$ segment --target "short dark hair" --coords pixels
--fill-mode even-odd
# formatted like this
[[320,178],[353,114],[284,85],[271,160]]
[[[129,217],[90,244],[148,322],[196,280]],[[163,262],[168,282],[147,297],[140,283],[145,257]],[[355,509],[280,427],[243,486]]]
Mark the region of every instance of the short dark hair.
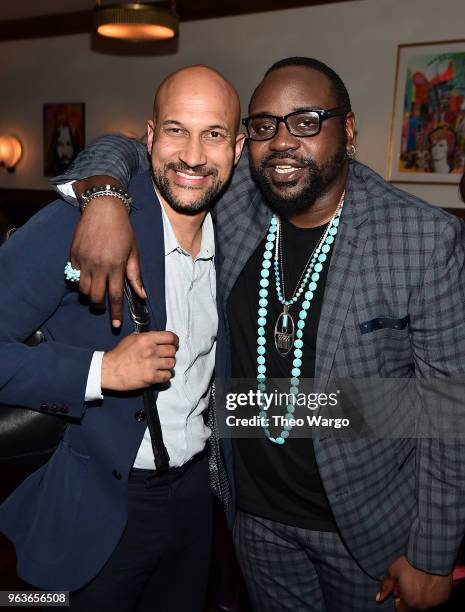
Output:
[[[331,83],[332,92],[336,100],[336,106],[347,108],[347,112],[351,111],[351,101],[346,86],[338,74],[331,68],[324,63],[314,58],[300,57],[289,57],[276,62],[265,72],[264,79],[272,72],[281,68],[297,66],[298,67],[304,67],[318,71],[326,76]],[[256,92],[260,86],[260,84],[252,94],[251,103]]]

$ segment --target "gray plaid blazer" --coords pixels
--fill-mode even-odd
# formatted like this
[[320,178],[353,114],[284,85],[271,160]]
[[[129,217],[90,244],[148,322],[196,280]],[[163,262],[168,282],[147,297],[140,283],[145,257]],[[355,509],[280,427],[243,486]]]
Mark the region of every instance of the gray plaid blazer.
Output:
[[[445,212],[395,188],[363,164],[351,161],[342,217],[329,268],[317,338],[316,375],[323,382],[333,378],[399,377],[459,377],[465,374],[465,248],[463,222]],[[342,538],[361,567],[375,578],[381,578],[390,562],[403,553],[413,565],[431,573],[446,574],[451,570],[465,529],[465,445],[458,440],[418,439],[387,440],[381,439],[338,440],[328,437],[314,440],[316,456],[322,480]],[[240,272],[266,233],[272,213],[251,178],[246,152],[236,169],[230,186],[215,208],[217,235],[223,259],[220,284],[225,306]],[[53,180],[58,183],[97,174],[112,175],[126,185],[130,176],[147,168],[148,160],[144,145],[118,136],[107,136],[97,141],[81,154],[67,173]],[[384,328],[361,334],[361,324],[379,318],[390,318],[409,321],[402,329]]]

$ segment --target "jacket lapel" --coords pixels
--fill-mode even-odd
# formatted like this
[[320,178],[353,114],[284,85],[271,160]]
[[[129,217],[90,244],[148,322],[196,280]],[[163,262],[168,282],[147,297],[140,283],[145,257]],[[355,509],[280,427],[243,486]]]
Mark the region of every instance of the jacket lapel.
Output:
[[351,171],[347,183],[344,206],[331,260],[327,278],[317,336],[315,376],[324,387],[330,376],[340,336],[354,292],[357,281],[358,273],[362,263],[363,254],[367,236],[363,226],[366,219],[367,194]]
[[150,172],[146,172],[137,176],[129,185],[129,192],[133,198],[132,224],[136,234],[141,256],[142,280],[148,297],[148,301],[152,317],[151,328],[158,330],[164,330],[166,326],[164,238],[162,213],[160,204],[154,190]]
[[215,364],[215,377],[222,379],[227,378],[230,374],[230,354],[226,331],[225,312],[223,306],[223,302],[220,283],[221,271],[223,263],[223,259],[218,245],[218,241],[215,232],[215,259],[216,281],[216,301],[218,313],[218,325]]
[[218,233],[220,241],[228,244],[227,254],[222,264],[220,280],[220,287],[224,305],[226,305],[229,295],[240,273],[253,253],[265,236],[271,220],[271,210],[265,202],[257,188],[254,193],[253,199],[247,202],[249,209],[247,223],[244,222],[245,217],[240,214],[236,216],[235,220],[222,227],[219,218]]

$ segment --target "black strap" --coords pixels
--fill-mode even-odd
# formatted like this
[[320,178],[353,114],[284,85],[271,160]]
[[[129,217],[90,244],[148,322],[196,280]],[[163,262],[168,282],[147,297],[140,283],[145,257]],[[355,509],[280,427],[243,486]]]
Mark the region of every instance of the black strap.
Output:
[[[153,391],[153,386],[143,390],[144,411],[146,416],[147,423],[151,438],[151,442],[154,455],[156,469],[158,474],[166,472],[169,468],[169,463],[170,459],[166,448],[164,444],[162,430],[157,407]],[[135,333],[142,333],[150,330],[150,313],[144,300],[140,299],[130,286],[126,279],[124,289],[132,319],[134,324]]]
[[162,430],[157,407],[152,388],[148,388],[143,391],[144,409],[146,415],[148,427],[150,432],[152,445],[157,473],[161,474],[165,472],[169,469],[169,463],[170,459],[166,448],[164,444]]

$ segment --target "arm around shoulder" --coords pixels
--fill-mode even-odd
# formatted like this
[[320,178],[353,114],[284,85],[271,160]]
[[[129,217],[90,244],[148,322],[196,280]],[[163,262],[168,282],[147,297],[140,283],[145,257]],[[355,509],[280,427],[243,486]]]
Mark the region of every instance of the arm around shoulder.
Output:
[[[115,181],[114,185],[119,185],[126,188],[130,180],[140,173],[146,171],[149,167],[149,162],[146,147],[142,142],[117,134],[110,134],[97,139],[88,146],[80,153],[66,172],[52,179],[52,185],[59,191],[61,185],[75,181],[79,182],[72,186],[80,191],[92,185],[91,182],[85,180],[94,177],[109,177]],[[66,197],[71,203],[75,203],[74,198]]]

